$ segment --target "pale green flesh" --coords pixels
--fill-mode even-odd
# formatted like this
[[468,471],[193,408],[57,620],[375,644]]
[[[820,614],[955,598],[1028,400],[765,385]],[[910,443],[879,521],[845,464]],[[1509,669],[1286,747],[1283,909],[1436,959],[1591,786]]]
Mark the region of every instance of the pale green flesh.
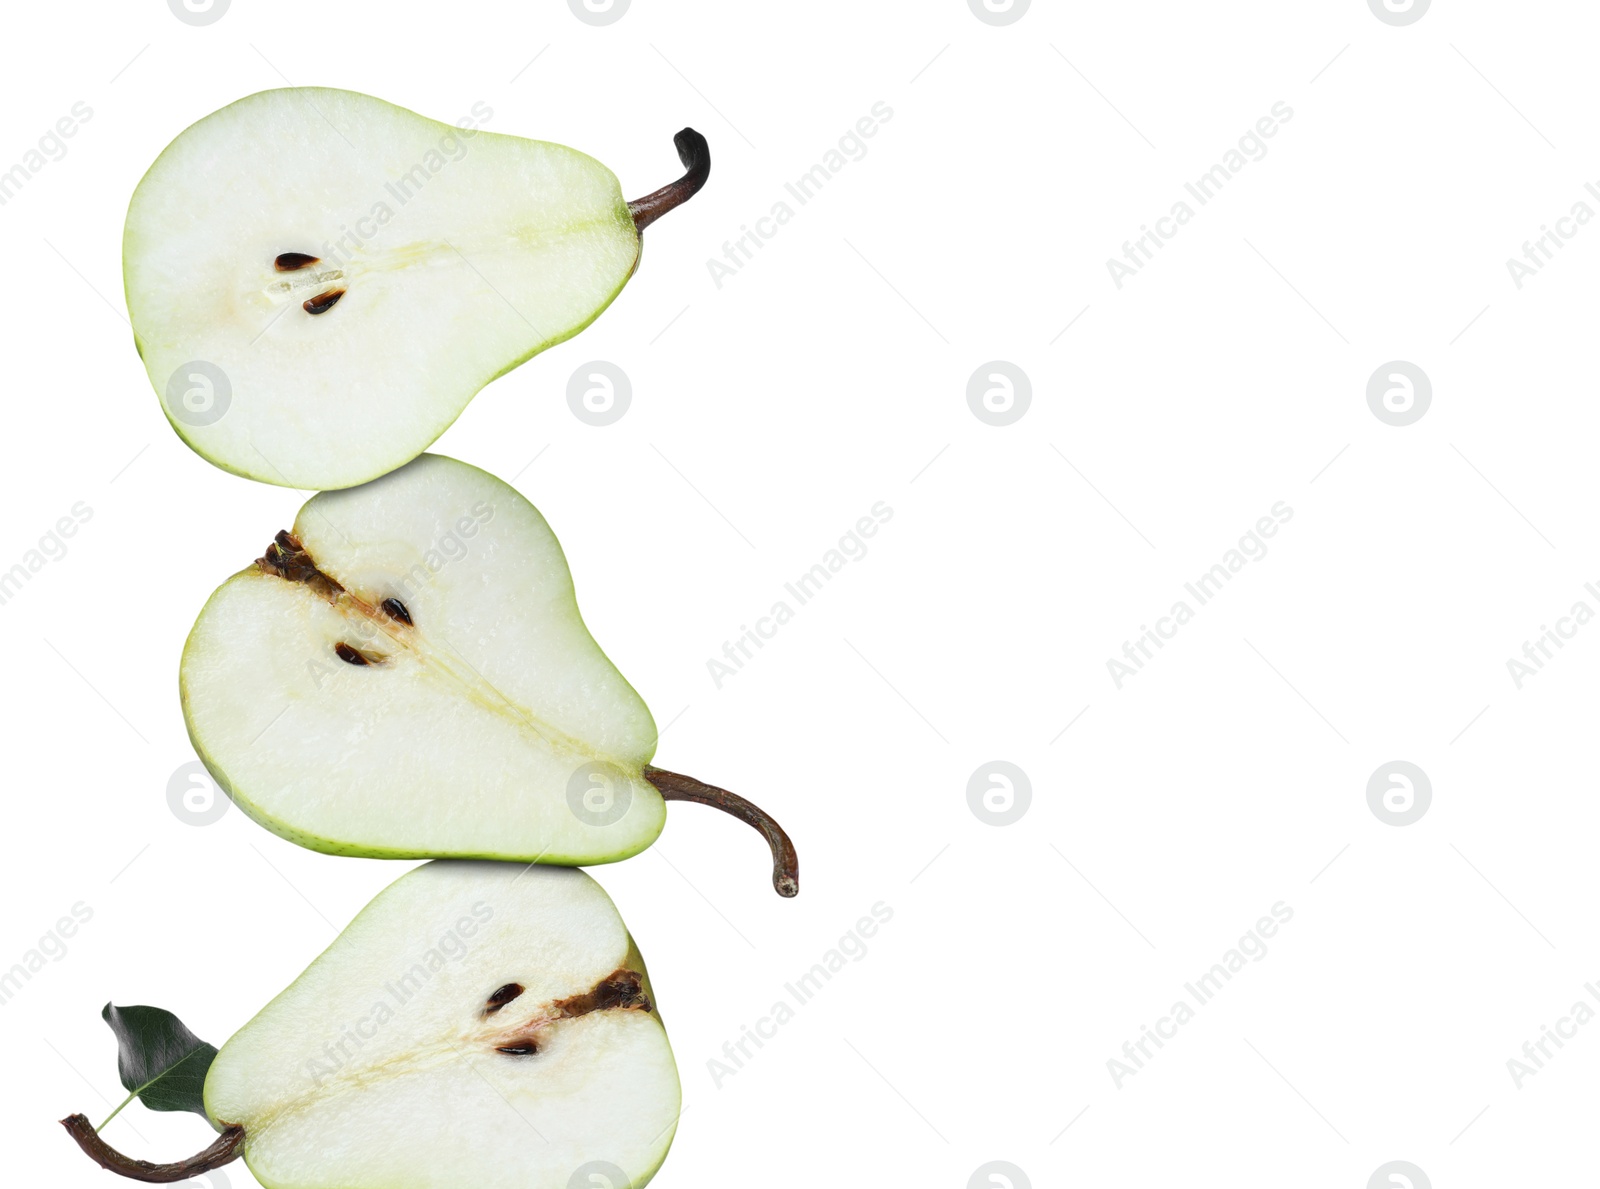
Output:
[[[590,636],[580,617],[565,559],[545,520],[516,490],[475,467],[428,454],[384,478],[351,490],[321,494],[303,508],[292,531],[322,571],[346,589],[334,602],[308,585],[251,568],[226,582],[205,605],[185,646],[179,687],[188,731],[203,761],[241,807],[260,823],[300,845],[331,853],[391,857],[482,857],[557,864],[607,863],[637,853],[655,840],[665,822],[665,802],[641,772],[653,754],[657,734],[649,711]],[[408,626],[375,610],[394,597],[414,621]],[[342,642],[373,660],[366,666],[349,665],[335,650]]]
[[[440,861],[416,869],[382,892],[305,972],[222,1047],[206,1079],[205,1104],[213,1123],[245,1128],[245,1163],[267,1189],[475,1189],[502,1185],[528,1189],[566,1189],[579,1167],[605,1161],[642,1187],[662,1162],[674,1133],[681,1098],[676,1069],[641,958],[605,891],[582,871]],[[550,1005],[584,992],[622,968],[644,976],[651,1011],[612,1009],[564,1019]],[[486,1011],[490,995],[510,983],[524,991],[496,1012]],[[498,1047],[533,1040],[537,1053],[501,1054]]]
[[[597,160],[563,146],[440,123],[368,96],[322,88],[289,88],[252,95],[191,125],[163,152],[132,196],[124,237],[124,286],[138,349],[172,426],[194,450],[224,469],[270,483],[325,491],[365,482],[410,460],[440,435],[482,386],[540,351],[579,332],[615,298],[638,262],[639,240],[615,176]],[[181,395],[215,383],[190,380],[197,360],[221,369],[230,395],[226,413],[201,425]],[[322,263],[292,272],[276,272],[273,261],[287,251],[316,256]],[[335,287],[347,291],[325,314],[308,315],[301,303]]]

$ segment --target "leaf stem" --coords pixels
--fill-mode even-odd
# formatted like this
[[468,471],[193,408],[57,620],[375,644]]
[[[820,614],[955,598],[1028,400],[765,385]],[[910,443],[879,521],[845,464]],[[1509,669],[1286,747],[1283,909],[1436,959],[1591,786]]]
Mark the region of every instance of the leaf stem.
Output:
[[642,773],[667,801],[688,801],[710,806],[735,817],[758,830],[768,842],[773,861],[772,884],[780,896],[793,897],[798,893],[798,859],[794,846],[785,831],[766,811],[730,791],[706,784],[694,778],[646,765]]
[[99,1126],[94,1129],[97,1133],[104,1130],[109,1124],[137,1095],[138,1091],[132,1091],[127,1096]]

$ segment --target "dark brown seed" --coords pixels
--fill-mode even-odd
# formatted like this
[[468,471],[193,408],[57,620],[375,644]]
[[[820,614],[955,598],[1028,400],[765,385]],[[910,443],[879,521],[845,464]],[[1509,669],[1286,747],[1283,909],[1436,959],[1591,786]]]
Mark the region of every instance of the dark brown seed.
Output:
[[335,646],[335,651],[339,658],[349,664],[359,666],[365,666],[370,664],[369,660],[360,652],[343,642],[338,642]]
[[276,271],[283,272],[292,272],[320,263],[320,258],[297,252],[287,252],[277,256],[274,263]]
[[508,1055],[532,1055],[538,1052],[537,1046],[531,1043],[521,1043],[499,1047],[496,1051]]
[[[413,625],[413,621],[405,604],[396,598],[391,597],[386,599],[381,603],[381,608],[387,615],[408,625]],[[517,988],[520,994],[521,988]]]
[[492,1015],[524,993],[525,988],[521,984],[509,983],[495,990],[488,998],[485,1014]]
[[345,293],[345,289],[334,289],[325,292],[307,300],[303,304],[303,310],[312,315],[320,315],[333,307]]

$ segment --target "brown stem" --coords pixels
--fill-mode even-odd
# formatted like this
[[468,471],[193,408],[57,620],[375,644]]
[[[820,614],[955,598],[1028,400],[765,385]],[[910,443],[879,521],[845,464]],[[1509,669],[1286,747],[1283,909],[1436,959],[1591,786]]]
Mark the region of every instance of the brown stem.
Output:
[[629,202],[628,207],[637,231],[641,233],[655,220],[689,200],[704,186],[710,171],[709,147],[704,137],[694,129],[685,127],[675,135],[674,140],[681,162],[686,168],[686,172],[681,178],[642,198]]
[[773,886],[780,896],[793,897],[798,893],[798,858],[793,844],[781,826],[761,808],[732,792],[706,784],[694,778],[646,765],[642,773],[667,801],[687,801],[710,806],[735,817],[758,830],[768,842],[773,858]]
[[74,1114],[60,1121],[82,1150],[105,1169],[125,1177],[148,1183],[170,1183],[185,1180],[232,1162],[240,1156],[245,1137],[244,1128],[238,1124],[227,1127],[210,1147],[184,1161],[165,1164],[156,1164],[131,1158],[110,1147],[97,1133],[88,1119],[83,1114]]

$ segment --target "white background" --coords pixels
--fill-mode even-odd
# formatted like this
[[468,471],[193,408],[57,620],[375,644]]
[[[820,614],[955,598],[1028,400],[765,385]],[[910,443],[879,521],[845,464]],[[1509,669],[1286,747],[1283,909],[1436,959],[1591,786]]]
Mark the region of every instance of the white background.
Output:
[[[18,161],[79,100],[94,116],[0,213],[7,379],[2,570],[81,500],[93,519],[5,606],[7,818],[0,967],[19,959],[79,900],[94,917],[0,1012],[0,1094],[9,1184],[109,1185],[53,1121],[121,1099],[103,1002],[160,1004],[219,1044],[302,969],[403,865],[301,851],[233,813],[196,829],[167,808],[168,777],[192,758],[175,694],[179,647],[206,594],[290,523],[304,495],[224,475],[184,447],[166,425],[133,348],[120,294],[120,234],[128,195],[159,150],[188,123],[243,94],[292,82],[355,88],[451,122],[487,101],[490,130],[570,143],[606,161],[634,196],[678,174],[669,137],[686,123],[708,135],[715,165],[706,191],[651,230],[640,273],[594,327],[490,386],[434,448],[516,481],[562,536],[589,626],[666,727],[658,761],[750,794],[788,825],[804,859],[801,897],[773,896],[759,840],[711,811],[677,805],[656,848],[598,872],[647,956],[682,1071],[687,1111],[658,1185],[966,1184],[984,1161],[1011,1161],[1034,1184],[1363,1186],[1384,1161],[1411,1160],[1438,1186],[1572,1183],[1590,1167],[1600,1026],[1586,1027],[1519,1089],[1505,1064],[1600,978],[1592,920],[1599,627],[1587,627],[1519,690],[1505,664],[1600,578],[1592,533],[1597,227],[1589,225],[1519,290],[1504,263],[1600,180],[1591,131],[1597,13],[1582,4],[1440,3],[1409,28],[1383,24],[1364,3],[1035,4],[1017,23],[992,28],[959,0],[890,4],[635,3],[619,23],[590,28],[556,0],[446,5],[237,1],[215,25],[190,28],[158,0],[9,9],[0,170]],[[881,499],[895,515],[869,546],[736,677],[715,687],[706,664]],[[895,913],[867,950],[719,1089],[706,1065],[879,900]],[[1106,1065],[1279,900],[1295,913],[1270,946],[1120,1089]],[[1280,500],[1294,516],[1232,583],[1120,690],[1106,664]],[[1143,270],[1118,288],[1105,264],[1281,100],[1294,118]],[[736,275],[715,284],[707,265],[881,100],[893,120]],[[200,1121],[132,1106],[106,1134],[133,1155],[172,1160],[208,1142]],[[567,377],[596,358],[632,377],[634,405],[613,427],[585,426],[566,407]],[[1010,360],[1032,379],[1032,406],[1010,427],[985,425],[967,406],[967,379],[988,360]],[[1411,360],[1433,381],[1427,415],[1396,429],[1368,409],[1367,378],[1386,360]],[[1434,800],[1420,822],[1395,828],[1367,807],[1368,776],[1395,758],[1426,770]],[[999,828],[968,809],[968,777],[1000,758],[1031,778],[1029,812]]]

